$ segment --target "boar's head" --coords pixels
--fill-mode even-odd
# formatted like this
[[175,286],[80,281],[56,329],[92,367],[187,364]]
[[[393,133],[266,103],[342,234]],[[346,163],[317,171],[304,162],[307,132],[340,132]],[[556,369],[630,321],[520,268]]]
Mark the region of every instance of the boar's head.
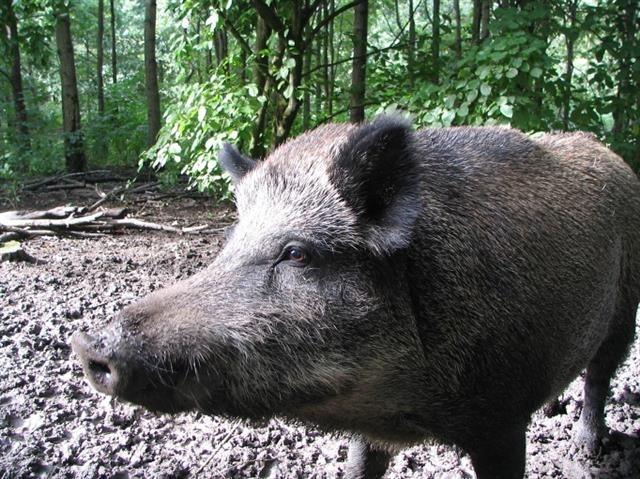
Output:
[[417,381],[423,357],[404,277],[404,259],[421,206],[420,193],[421,174],[419,161],[412,152],[413,133],[404,118],[384,117],[365,125],[326,125],[279,146],[263,163],[247,159],[229,145],[220,152],[220,163],[234,180],[239,218],[221,252],[209,267],[186,280],[145,297],[124,309],[105,330],[91,334],[77,333],[71,342],[91,383],[97,390],[157,411],[172,412],[195,409],[207,413],[259,418],[277,414],[310,420],[318,424],[338,428],[365,428],[381,411],[380,398],[385,399],[385,408],[401,414],[404,400],[394,394],[401,384]]

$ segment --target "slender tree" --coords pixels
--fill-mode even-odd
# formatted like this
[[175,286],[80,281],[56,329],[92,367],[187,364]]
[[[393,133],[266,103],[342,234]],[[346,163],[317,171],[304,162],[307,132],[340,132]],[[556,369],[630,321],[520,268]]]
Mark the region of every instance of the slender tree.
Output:
[[472,40],[472,44],[477,45],[489,36],[489,19],[491,12],[492,0],[473,0],[472,25],[471,24]]
[[270,102],[268,101],[272,83],[272,80],[268,73],[269,65],[269,56],[267,53],[268,42],[272,32],[270,28],[261,16],[256,16],[256,35],[254,49],[255,60],[253,70],[253,81],[256,86],[258,91],[266,100],[261,106],[259,111],[258,118],[254,125],[252,135],[252,149],[251,153],[253,157],[262,157],[266,151],[266,146],[263,140],[266,127],[267,115]]
[[574,47],[580,30],[576,27],[577,17],[578,0],[567,0],[565,7],[566,11],[566,15],[563,20],[564,24],[564,33],[566,52],[566,59],[564,85],[562,113],[563,129],[569,131],[569,122],[571,109],[572,87],[574,64]]
[[70,172],[77,172],[86,170],[87,163],[85,154],[81,122],[74,53],[70,27],[69,10],[64,10],[58,13],[56,20],[56,42],[60,65],[60,71],[62,90],[63,130],[65,151],[66,169]]
[[482,8],[482,0],[473,0],[472,20],[471,27],[471,43],[474,45],[478,45],[480,42],[480,31]]
[[431,57],[433,71],[432,80],[434,84],[439,84],[439,76],[440,40],[440,0],[433,0],[432,25],[432,43],[431,47],[432,59]]
[[409,28],[408,34],[407,55],[407,67],[409,78],[409,84],[411,89],[413,90],[415,83],[416,70],[415,65],[417,41],[414,6],[413,0],[408,0],[408,10],[409,20],[408,24]]
[[462,57],[462,29],[460,7],[460,0],[453,0],[453,5],[454,23],[455,33],[454,46],[455,56],[458,61]]
[[8,45],[10,64],[9,82],[11,89],[15,112],[15,124],[17,132],[19,144],[24,151],[30,150],[30,137],[28,123],[28,118],[24,95],[22,76],[22,69],[17,19],[15,13],[12,0],[1,0],[0,9],[4,17],[3,34]]
[[[101,124],[104,124],[105,108],[104,81],[103,69],[104,65],[104,0],[98,0],[97,29],[96,62],[96,76],[97,98],[98,114]],[[105,136],[100,135],[97,141],[98,156],[105,159],[107,152],[107,144]]]
[[113,84],[117,83],[117,72],[118,72],[116,43],[116,20],[114,0],[110,0],[110,19],[111,41],[111,64],[112,82]]
[[351,87],[350,114],[350,121],[354,123],[362,122],[365,116],[364,111],[366,83],[366,65],[367,43],[368,4],[368,0],[361,0],[354,8],[354,39]]
[[104,0],[98,0],[98,13],[96,59],[96,77],[97,91],[98,111],[100,116],[104,115],[105,108],[104,93],[104,80],[103,76],[104,54]]
[[486,39],[489,35],[489,19],[491,14],[492,0],[481,0],[481,15],[479,36],[479,40],[482,41]]
[[160,99],[159,92],[156,53],[156,0],[145,0],[145,7],[144,49],[145,73],[145,87],[147,102],[147,109],[148,131],[147,141],[149,148],[155,144],[161,124]]
[[[638,85],[633,85],[632,78],[634,74],[633,70],[634,60],[637,68],[638,44],[636,37],[637,27],[640,22],[639,8],[636,0],[617,0],[615,4],[616,18],[615,24],[619,47],[615,53],[617,58],[616,93],[616,105],[613,111],[613,133],[619,135],[629,127],[629,111],[627,104],[632,102],[632,97],[638,94],[637,89]],[[636,77],[640,79],[640,75],[636,73]]]

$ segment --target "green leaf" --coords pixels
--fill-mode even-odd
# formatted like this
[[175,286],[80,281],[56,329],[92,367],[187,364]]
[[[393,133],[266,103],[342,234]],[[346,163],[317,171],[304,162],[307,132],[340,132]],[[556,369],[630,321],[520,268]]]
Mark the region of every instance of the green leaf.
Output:
[[450,126],[452,123],[454,119],[456,114],[454,111],[450,110],[445,110],[447,111],[444,111],[441,118],[442,120],[443,126]]
[[217,24],[219,19],[218,13],[215,10],[211,10],[210,14],[205,23],[205,25],[210,26],[211,26],[213,30]]
[[541,68],[537,67],[533,67],[530,72],[530,75],[535,78],[540,78],[543,72]]
[[513,106],[505,103],[506,104],[501,105],[500,107],[500,111],[502,115],[508,118],[512,118],[513,116]]
[[506,73],[506,77],[510,79],[516,77],[518,73],[518,70],[515,68],[509,68]]
[[483,83],[480,88],[480,93],[484,96],[489,96],[492,90],[492,88],[489,84]]
[[456,113],[458,117],[464,118],[468,116],[469,112],[468,104],[467,103],[463,103],[457,110]]
[[447,97],[445,99],[444,106],[448,109],[454,108],[453,107],[455,103],[456,97],[455,95],[454,95],[447,95]]
[[248,92],[249,96],[254,98],[258,96],[259,92],[257,87],[254,83],[250,83],[247,87]]
[[207,115],[207,111],[205,106],[203,105],[201,105],[198,109],[198,122],[200,122],[202,123],[205,119]]
[[205,143],[205,149],[207,150],[211,150],[219,145],[218,139],[215,137],[211,137],[207,139]]
[[480,79],[483,79],[487,77],[490,71],[489,67],[485,65],[481,65],[476,71],[476,73]]
[[293,93],[293,85],[290,83],[289,83],[283,93],[284,98],[288,99],[292,97]]

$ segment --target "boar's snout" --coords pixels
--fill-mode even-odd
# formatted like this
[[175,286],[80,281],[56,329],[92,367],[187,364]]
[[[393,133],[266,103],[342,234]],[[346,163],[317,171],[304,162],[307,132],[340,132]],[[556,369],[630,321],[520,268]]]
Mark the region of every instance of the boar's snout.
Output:
[[139,376],[136,381],[132,381],[133,377],[133,372],[126,362],[119,358],[113,348],[108,347],[108,336],[102,336],[94,337],[82,332],[77,332],[72,337],[71,344],[74,351],[80,359],[85,375],[96,390],[105,394],[125,398],[132,395],[133,391],[144,389],[143,378]]

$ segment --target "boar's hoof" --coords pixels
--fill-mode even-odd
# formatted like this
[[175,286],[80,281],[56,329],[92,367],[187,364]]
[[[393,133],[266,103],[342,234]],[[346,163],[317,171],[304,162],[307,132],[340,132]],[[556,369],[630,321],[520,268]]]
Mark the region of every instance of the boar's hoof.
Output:
[[609,437],[608,431],[604,424],[595,424],[588,421],[582,416],[579,421],[576,423],[572,439],[576,445],[584,450],[589,456],[597,456],[602,446],[608,441]]
[[346,476],[349,479],[377,479],[382,478],[388,467],[392,455],[387,451],[383,449],[377,448],[358,436],[354,436],[351,441],[349,446]]

